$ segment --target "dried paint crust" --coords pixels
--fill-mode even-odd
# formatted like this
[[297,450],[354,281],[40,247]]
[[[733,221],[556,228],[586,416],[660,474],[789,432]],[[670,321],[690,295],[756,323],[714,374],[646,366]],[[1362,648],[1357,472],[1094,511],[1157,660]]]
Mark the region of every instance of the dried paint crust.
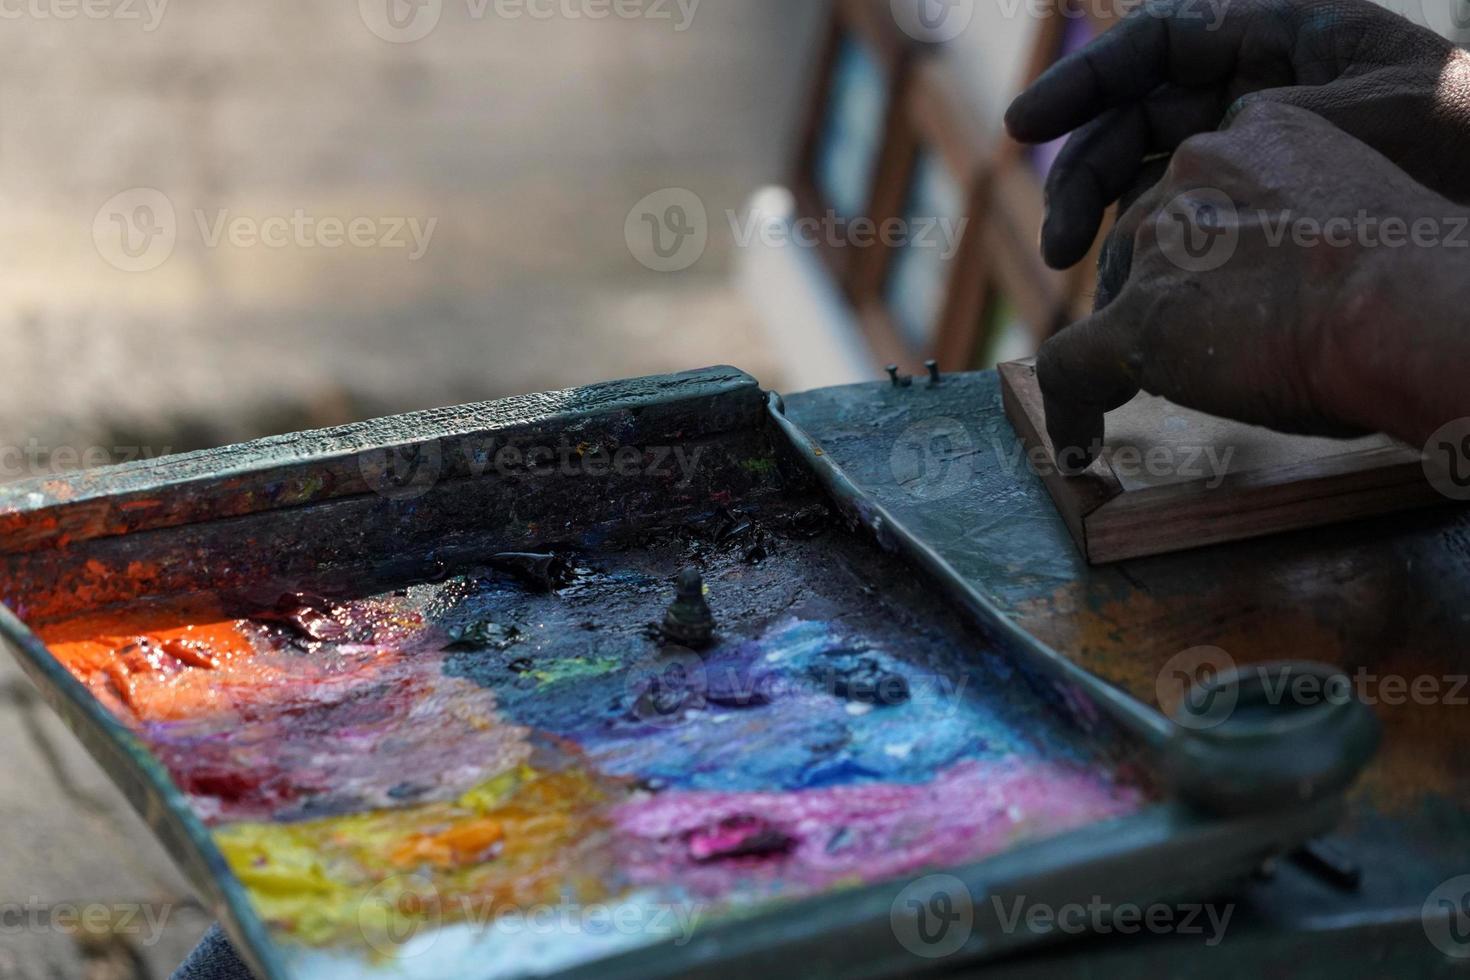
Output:
[[[624,948],[682,937],[700,921],[965,861],[1140,809],[1151,797],[1139,774],[1049,686],[980,648],[948,610],[816,508],[771,504],[758,511],[711,513],[677,533],[562,552],[574,573],[550,592],[494,561],[455,577],[367,595],[291,595],[242,619],[190,609],[63,623],[45,631],[49,646],[98,699],[144,738],[205,821],[265,920],[301,969],[326,975],[345,964],[428,977],[447,968],[443,957],[491,957],[505,975],[583,962]],[[701,655],[663,645],[655,633],[678,570],[700,567],[720,626],[714,647]],[[566,906],[581,910],[546,935],[506,927],[507,916]],[[597,928],[584,913],[589,907],[623,911],[636,929]]]

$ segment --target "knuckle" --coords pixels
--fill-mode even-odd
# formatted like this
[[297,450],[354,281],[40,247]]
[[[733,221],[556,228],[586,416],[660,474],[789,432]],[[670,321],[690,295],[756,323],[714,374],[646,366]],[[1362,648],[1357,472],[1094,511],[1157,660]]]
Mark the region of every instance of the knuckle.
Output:
[[1181,144],[1172,156],[1165,180],[1174,184],[1186,181],[1195,181],[1208,172],[1224,157],[1229,155],[1230,142],[1220,131],[1195,135]]
[[1251,126],[1259,123],[1262,117],[1271,115],[1271,106],[1276,104],[1275,97],[1268,92],[1253,92],[1240,96],[1229,107],[1225,115],[1226,126]]

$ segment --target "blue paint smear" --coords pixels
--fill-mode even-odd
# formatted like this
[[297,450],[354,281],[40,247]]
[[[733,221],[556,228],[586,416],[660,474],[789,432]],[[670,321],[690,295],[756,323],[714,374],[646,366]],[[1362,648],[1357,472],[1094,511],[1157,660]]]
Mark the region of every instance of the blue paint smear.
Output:
[[[956,762],[1015,756],[1087,762],[1074,738],[1052,739],[1057,717],[1003,658],[943,649],[928,659],[944,667],[921,667],[888,653],[881,641],[824,621],[793,617],[776,622],[757,638],[720,645],[702,656],[663,653],[640,636],[601,636],[571,663],[559,660],[558,679],[545,681],[529,671],[516,678],[504,668],[516,651],[488,658],[484,653],[452,654],[445,670],[495,688],[502,712],[512,721],[574,741],[608,775],[634,778],[654,789],[733,791],[792,790],[876,782],[925,783]],[[623,669],[605,669],[610,661],[624,665]]]

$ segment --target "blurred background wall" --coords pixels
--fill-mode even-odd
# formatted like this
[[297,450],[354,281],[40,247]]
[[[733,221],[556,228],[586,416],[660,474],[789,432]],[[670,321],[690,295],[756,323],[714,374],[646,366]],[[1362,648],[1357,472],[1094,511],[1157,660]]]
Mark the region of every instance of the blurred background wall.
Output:
[[[713,236],[700,263],[676,276],[651,271],[635,259],[625,240],[625,218],[642,196],[671,185],[690,188],[716,211],[739,206],[753,188],[785,176],[808,67],[803,57],[824,6],[799,0],[704,0],[691,21],[501,17],[475,0],[150,0],[89,0],[95,19],[75,0],[0,0],[0,480],[363,418],[613,378],[731,361],[779,384],[752,315],[732,284],[729,235]],[[0,658],[0,911],[48,923],[55,912],[123,908],[158,917],[156,932],[0,928],[0,978],[110,980],[168,976],[211,920],[144,825],[8,658]],[[385,18],[392,1],[414,26],[437,7],[434,30],[410,43]],[[361,248],[345,241],[354,219],[359,225]]]
[[[0,0],[0,436],[0,480],[107,460],[86,450],[176,451],[400,411],[728,361],[779,387],[783,371],[732,281],[735,245],[725,216],[760,186],[785,180],[827,0],[637,0],[644,17],[594,19],[562,0]],[[1025,3],[978,0],[972,24],[947,50],[983,113],[996,120],[1022,72],[1033,24]],[[695,267],[671,276],[636,262],[624,239],[624,220],[641,197],[667,186],[691,189],[709,206],[710,246]],[[1446,33],[1462,32],[1464,0],[1389,0]],[[324,245],[358,221],[366,244]],[[284,222],[295,223],[269,245],[258,240]]]
[[[715,213],[739,206],[754,187],[784,178],[822,2],[754,0],[643,4],[645,19],[544,17],[497,0],[187,0],[95,0],[108,16],[90,18],[65,0],[6,0],[0,8],[0,357],[0,442],[7,445],[189,448],[374,415],[721,362],[736,362],[774,385],[780,378],[730,280],[730,235],[715,235],[698,266],[677,276],[654,273],[633,259],[623,237],[628,210],[647,193],[673,184],[696,191]],[[165,220],[160,192],[178,233],[168,258],[151,267],[166,243],[135,218],[140,201]],[[367,219],[361,246],[330,247],[334,220]],[[306,231],[255,243],[300,214]],[[419,250],[407,219],[432,232]],[[118,251],[125,232],[137,256]],[[432,31],[404,43],[432,19]]]

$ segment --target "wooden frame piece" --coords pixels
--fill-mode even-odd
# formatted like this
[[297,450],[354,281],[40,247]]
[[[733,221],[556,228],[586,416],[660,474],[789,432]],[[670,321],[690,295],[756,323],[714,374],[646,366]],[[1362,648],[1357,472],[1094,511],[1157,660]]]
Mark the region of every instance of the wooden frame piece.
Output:
[[991,274],[986,283],[984,308],[981,313],[983,343],[974,352],[970,362],[970,369],[978,371],[993,370],[1002,363],[1034,356],[1039,346],[1035,330],[1021,313],[1020,309],[994,271],[997,263],[991,262]]
[[[1040,257],[1036,244],[1044,215],[1044,176],[1034,169],[1028,148],[1002,135],[986,248],[994,258],[995,287],[1011,298],[1022,318],[1031,326],[1038,346],[1059,329],[1090,312],[1097,251],[1073,270],[1061,271],[1050,269]],[[1038,35],[1020,87],[1025,89],[1062,56],[1070,25],[1083,21],[1095,27],[1097,34],[1109,28],[1117,20],[1093,10],[1089,0],[1051,0],[1039,24]]]
[[[915,70],[902,100],[903,113],[893,132],[887,179],[876,196],[873,216],[879,228],[898,219],[914,235],[921,224],[943,218],[956,219],[959,238],[953,255],[946,262],[943,296],[927,345],[915,345],[900,327],[902,313],[893,306],[892,278],[904,256],[903,249],[881,246],[864,251],[859,261],[856,291],[860,320],[870,347],[884,363],[912,363],[932,358],[948,371],[967,368],[977,347],[983,343],[983,313],[986,302],[986,227],[995,159],[995,141],[945,62],[927,61]],[[958,215],[909,214],[924,161],[937,163],[958,190],[962,202]]]
[[[1068,477],[1055,468],[1034,361],[1019,361],[1000,366],[1004,408],[1077,545],[1091,564],[1104,564],[1447,503],[1426,479],[1419,453],[1384,436],[1347,443],[1275,434],[1255,427],[1213,419],[1146,396],[1119,412],[1126,414],[1125,428],[1149,427],[1143,441],[1153,445],[1141,448],[1136,441],[1110,439],[1101,456],[1084,474]],[[1209,420],[1205,430],[1215,433],[1213,446],[1170,446],[1169,425],[1150,425],[1163,412],[1175,423],[1191,418]],[[1146,453],[1155,449],[1171,452],[1176,473],[1137,476]],[[1227,459],[1226,466],[1195,477],[1206,450],[1216,450],[1211,460]],[[1228,464],[1236,446],[1246,447],[1244,464]],[[1122,468],[1121,450],[1126,444],[1138,462]],[[1201,450],[1186,472],[1186,448]]]
[[[845,219],[872,217],[874,201],[889,178],[894,128],[902,110],[903,95],[916,57],[922,46],[902,32],[890,13],[888,0],[833,0],[833,10],[805,114],[796,169],[792,183],[798,219],[825,220],[831,212]],[[827,139],[835,80],[847,41],[856,39],[874,59],[885,77],[887,103],[873,160],[870,184],[860,214],[843,214],[824,193],[818,170]],[[820,251],[844,293],[852,300],[865,249],[823,241]]]
[[1068,322],[1087,270],[1086,264],[1067,271],[1053,270],[1044,263],[1037,244],[1044,213],[1044,206],[1040,188],[1024,165],[1005,167],[996,177],[991,212],[992,218],[987,227],[987,249],[993,257],[994,273],[997,285],[1011,297],[1023,319],[1032,327],[1038,344]]

